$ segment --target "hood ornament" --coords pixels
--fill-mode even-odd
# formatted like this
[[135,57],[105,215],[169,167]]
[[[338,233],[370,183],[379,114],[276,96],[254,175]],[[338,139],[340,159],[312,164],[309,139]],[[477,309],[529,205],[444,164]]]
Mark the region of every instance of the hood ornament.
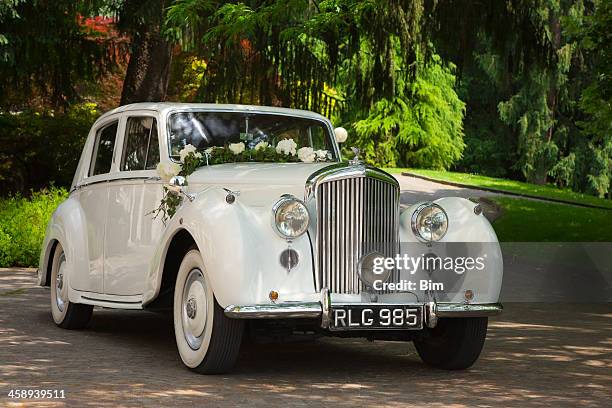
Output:
[[355,155],[353,159],[349,160],[349,164],[352,165],[356,165],[363,164],[359,157],[360,153],[360,149],[356,147],[351,147],[351,149],[354,154]]

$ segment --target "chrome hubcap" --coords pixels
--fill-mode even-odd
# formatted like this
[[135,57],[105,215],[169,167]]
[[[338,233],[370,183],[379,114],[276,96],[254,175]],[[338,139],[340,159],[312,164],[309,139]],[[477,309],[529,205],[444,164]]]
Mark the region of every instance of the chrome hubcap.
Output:
[[56,279],[55,284],[56,300],[56,304],[60,312],[63,312],[65,307],[67,296],[67,290],[64,284],[64,275],[66,264],[66,259],[64,254],[62,253],[60,257]]
[[182,306],[181,311],[184,336],[190,347],[194,350],[199,349],[202,343],[207,322],[207,300],[206,293],[207,289],[203,274],[199,269],[195,268],[189,272],[183,291],[182,298]]
[[196,316],[197,308],[197,304],[195,299],[194,298],[190,298],[187,302],[186,307],[186,311],[187,315],[190,319],[194,319]]

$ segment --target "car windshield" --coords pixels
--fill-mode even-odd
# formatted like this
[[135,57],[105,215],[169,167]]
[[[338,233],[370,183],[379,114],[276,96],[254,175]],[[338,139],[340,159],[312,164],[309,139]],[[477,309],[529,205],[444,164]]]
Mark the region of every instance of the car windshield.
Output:
[[309,147],[316,150],[329,152],[329,160],[337,160],[330,133],[324,123],[318,120],[274,114],[242,112],[196,112],[180,112],[172,114],[169,119],[169,138],[170,154],[172,158],[178,160],[180,151],[187,145],[194,145],[197,150],[201,151],[214,147],[226,147],[230,144],[243,142],[247,149],[252,149],[263,141],[274,148],[279,142],[285,139],[293,139],[298,148]]

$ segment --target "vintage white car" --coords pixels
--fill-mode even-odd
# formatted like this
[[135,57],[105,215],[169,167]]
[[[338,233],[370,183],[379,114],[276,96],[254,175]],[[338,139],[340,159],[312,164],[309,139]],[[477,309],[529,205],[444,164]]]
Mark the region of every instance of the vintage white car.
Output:
[[[364,164],[357,155],[343,162],[338,144],[347,138],[344,128],[333,129],[329,120],[315,113],[292,109],[237,105],[158,103],[141,103],[119,107],[99,117],[90,131],[73,181],[69,198],[55,210],[47,228],[39,263],[39,285],[50,286],[52,316],[56,324],[65,329],[85,328],[95,307],[172,311],[178,352],[185,366],[201,373],[226,373],[236,362],[244,333],[275,337],[295,335],[359,336],[375,340],[413,340],[419,355],[429,365],[447,369],[464,369],[477,360],[486,336],[488,317],[502,312],[499,297],[503,272],[501,254],[495,233],[478,204],[459,197],[401,207],[398,180],[381,170]],[[175,204],[166,215],[154,212],[169,197]],[[188,175],[177,173],[187,168],[187,157],[200,160]]]

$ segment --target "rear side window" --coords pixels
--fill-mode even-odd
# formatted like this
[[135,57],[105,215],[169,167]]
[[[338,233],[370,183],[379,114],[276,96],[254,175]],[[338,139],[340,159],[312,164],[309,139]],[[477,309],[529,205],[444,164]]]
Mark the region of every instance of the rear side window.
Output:
[[108,173],[110,171],[112,162],[114,148],[118,126],[118,122],[116,121],[98,130],[96,137],[94,149],[89,174],[91,176]]
[[121,171],[128,171],[154,169],[159,162],[159,147],[157,127],[155,118],[149,117],[131,117],[127,119],[126,130],[121,167]]

